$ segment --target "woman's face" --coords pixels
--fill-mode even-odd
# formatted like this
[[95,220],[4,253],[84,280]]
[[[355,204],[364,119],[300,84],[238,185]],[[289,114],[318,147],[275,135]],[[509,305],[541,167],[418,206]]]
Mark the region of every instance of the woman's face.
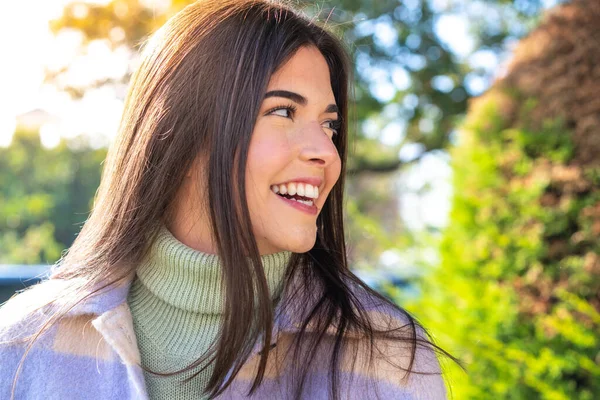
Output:
[[[261,255],[287,250],[300,253],[310,250],[316,241],[316,221],[328,195],[339,177],[341,169],[341,161],[332,139],[335,123],[338,117],[327,64],[320,52],[314,47],[300,48],[271,78],[254,127],[249,148],[245,180],[246,194],[254,235]],[[189,247],[212,254],[217,252],[211,233],[204,186],[197,186],[201,182],[206,183],[206,157],[199,156],[179,190],[173,205],[175,214],[166,224],[174,236]],[[303,195],[308,205],[280,196],[285,191],[288,198],[292,192]],[[300,185],[305,193],[298,193]]]
[[[316,221],[328,195],[339,177],[341,169],[341,160],[332,139],[335,133],[335,122],[339,117],[330,81],[328,65],[319,50],[314,47],[303,47],[271,77],[251,138],[246,171],[246,192],[254,233],[261,255],[286,250],[301,253],[310,250],[314,245],[316,238]],[[305,203],[294,201],[291,197],[298,198]]]

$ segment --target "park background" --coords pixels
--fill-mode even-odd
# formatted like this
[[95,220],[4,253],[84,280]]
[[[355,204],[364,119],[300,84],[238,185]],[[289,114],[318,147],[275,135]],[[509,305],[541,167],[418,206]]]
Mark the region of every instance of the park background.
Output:
[[[456,399],[600,399],[600,169],[600,2],[596,0],[338,0],[293,3],[343,37],[356,63],[346,206],[347,236],[352,269],[368,283],[410,311],[427,327],[438,344],[465,362],[466,374],[452,363],[441,360],[453,395]],[[0,37],[4,56],[0,68],[0,264],[30,267],[51,265],[70,246],[88,215],[99,181],[106,150],[117,131],[129,77],[139,61],[139,50],[150,33],[189,2],[181,0],[99,0],[95,1],[41,0],[4,3]]]

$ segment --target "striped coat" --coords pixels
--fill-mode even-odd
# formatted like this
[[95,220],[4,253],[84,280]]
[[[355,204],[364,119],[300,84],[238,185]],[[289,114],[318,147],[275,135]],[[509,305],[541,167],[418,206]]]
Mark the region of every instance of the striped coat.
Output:
[[[25,359],[16,384],[15,399],[148,399],[130,310],[126,300],[133,277],[122,285],[98,293],[76,306],[36,342]],[[405,375],[380,357],[375,358],[375,368],[366,368],[365,352],[360,352],[353,370],[343,355],[341,364],[340,399],[375,399],[377,394],[381,399],[446,399],[446,389],[441,375],[427,375],[411,374],[408,379],[400,379]],[[27,345],[20,343],[7,344],[6,339],[19,338],[31,331],[28,325],[32,311],[64,289],[65,281],[49,280],[36,285],[11,299],[0,308],[0,399],[10,399],[13,377]],[[263,383],[249,398],[258,399],[292,399],[290,363],[284,355],[299,327],[301,310],[289,307],[278,311],[273,332],[273,342]],[[303,399],[330,399],[327,360],[322,358],[327,351],[318,350],[302,395]],[[219,399],[245,399],[260,356],[261,345],[257,343],[251,356]],[[418,349],[413,369],[424,372],[440,372],[440,367],[436,357],[430,350]],[[407,350],[380,341],[377,346],[397,364],[407,367],[408,359]],[[388,321],[392,318],[401,318],[382,309],[373,306],[369,311],[375,320]],[[323,345],[325,350],[333,344],[332,335],[326,335]],[[353,341],[361,348],[362,340],[358,337]]]

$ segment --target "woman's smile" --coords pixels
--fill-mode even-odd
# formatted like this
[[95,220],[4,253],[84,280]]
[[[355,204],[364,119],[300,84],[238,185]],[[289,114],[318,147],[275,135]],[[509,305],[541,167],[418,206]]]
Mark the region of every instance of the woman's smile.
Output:
[[290,206],[297,210],[301,211],[310,215],[316,216],[318,214],[318,210],[317,206],[313,204],[313,200],[307,200],[297,199],[298,195],[293,195],[295,196],[276,194],[273,192],[276,197],[277,197],[285,203]]
[[290,182],[272,185],[271,184],[270,190],[289,205],[297,209],[312,215],[317,215],[319,210],[316,204],[319,197],[319,192],[323,193],[323,187],[321,187],[324,179],[317,177],[313,177],[309,178],[302,178],[296,179]]

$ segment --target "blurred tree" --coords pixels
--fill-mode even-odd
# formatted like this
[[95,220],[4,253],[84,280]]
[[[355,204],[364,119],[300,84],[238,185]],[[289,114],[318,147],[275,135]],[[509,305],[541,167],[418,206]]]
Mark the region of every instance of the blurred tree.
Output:
[[441,266],[428,279],[428,296],[411,307],[422,315],[426,325],[436,333],[441,344],[469,363],[466,382],[463,374],[454,376],[456,398],[483,399],[521,399],[590,400],[600,398],[600,226],[600,105],[597,94],[600,89],[600,4],[595,0],[575,0],[548,13],[541,26],[519,44],[506,76],[484,95],[472,101],[456,147],[452,149],[455,193],[449,228],[444,232]]
[[9,147],[0,149],[0,233],[0,263],[53,263],[59,258],[63,249],[70,246],[79,230],[78,226],[85,220],[100,178],[100,164],[106,154],[106,149],[91,150],[83,137],[69,140],[63,139],[59,145],[53,149],[47,149],[41,146],[38,132],[24,131],[16,131]]

